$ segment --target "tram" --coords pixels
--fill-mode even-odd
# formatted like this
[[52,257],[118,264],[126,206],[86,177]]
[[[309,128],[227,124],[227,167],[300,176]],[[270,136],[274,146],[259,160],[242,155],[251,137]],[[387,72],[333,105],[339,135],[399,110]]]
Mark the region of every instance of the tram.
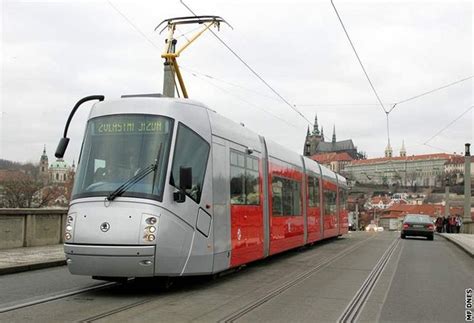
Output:
[[[98,100],[90,111],[74,182],[64,235],[64,246],[67,265],[71,273],[105,279],[160,276],[165,277],[214,274],[320,240],[345,234],[348,230],[348,214],[346,208],[347,185],[345,179],[314,161],[287,149],[218,114],[201,103],[189,99],[176,59],[202,32],[226,22],[220,16],[193,16],[165,19],[157,28],[163,24],[169,32],[166,44],[164,71],[163,95],[128,95],[116,100],[105,101],[104,96],[88,96],[77,102],[70,114],[55,155],[62,159],[69,142],[67,131],[74,114],[85,101]],[[199,24],[203,28],[180,49],[176,49],[176,40],[173,35],[177,25]],[[173,98],[177,79],[184,99]]]
[[320,240],[345,234],[348,230],[348,216],[346,208],[347,184],[344,178],[312,160],[296,153],[222,116],[200,103],[193,100],[141,95],[107,101],[101,96],[87,97],[78,102],[70,116],[56,155],[62,156],[69,140],[65,135],[73,114],[83,102],[93,99],[101,100],[94,104],[89,115],[76,174],[65,228],[64,243],[68,269],[72,274],[92,276],[98,278],[204,275],[217,273]]

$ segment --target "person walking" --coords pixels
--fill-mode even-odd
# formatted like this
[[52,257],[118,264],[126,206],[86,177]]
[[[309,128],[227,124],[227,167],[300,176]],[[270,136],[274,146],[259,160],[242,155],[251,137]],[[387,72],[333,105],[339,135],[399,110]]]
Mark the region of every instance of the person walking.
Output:
[[438,233],[441,233],[443,230],[443,218],[440,216],[438,216],[435,223],[436,225],[436,229]]
[[449,230],[450,230],[449,233],[456,233],[456,217],[453,215],[451,215],[448,220]]
[[448,219],[445,215],[443,218],[443,232],[445,233],[449,233],[449,224]]
[[462,225],[462,219],[458,213],[456,216],[455,226],[456,224],[456,233],[460,233],[460,229]]

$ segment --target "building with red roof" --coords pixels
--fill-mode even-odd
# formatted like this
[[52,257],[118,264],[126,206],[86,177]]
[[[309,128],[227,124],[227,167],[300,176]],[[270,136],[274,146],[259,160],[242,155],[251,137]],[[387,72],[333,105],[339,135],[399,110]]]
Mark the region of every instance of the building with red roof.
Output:
[[332,152],[330,153],[324,153],[311,156],[310,158],[325,166],[329,168],[333,171],[338,173],[345,168],[346,165],[350,163],[354,159],[346,152]]

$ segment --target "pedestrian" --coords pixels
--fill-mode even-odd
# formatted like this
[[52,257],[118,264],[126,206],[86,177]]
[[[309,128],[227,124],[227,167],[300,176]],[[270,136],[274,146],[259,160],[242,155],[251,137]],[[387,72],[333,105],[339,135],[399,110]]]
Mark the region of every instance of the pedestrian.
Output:
[[451,215],[448,220],[449,224],[448,222],[450,233],[456,233],[456,217],[453,215]]
[[443,218],[443,232],[445,233],[449,233],[449,226],[448,219],[445,215]]
[[438,233],[441,233],[443,229],[443,218],[440,216],[438,216],[435,223],[436,225],[436,229]]
[[462,225],[462,219],[458,213],[456,216],[455,226],[456,224],[456,233],[460,233],[460,229]]

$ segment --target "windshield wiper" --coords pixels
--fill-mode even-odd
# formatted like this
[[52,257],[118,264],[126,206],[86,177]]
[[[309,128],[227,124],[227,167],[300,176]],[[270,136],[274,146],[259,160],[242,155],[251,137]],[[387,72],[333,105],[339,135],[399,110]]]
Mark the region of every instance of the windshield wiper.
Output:
[[[135,184],[144,178],[152,172],[155,172],[155,175],[158,168],[158,163],[161,154],[162,144],[160,145],[155,163],[141,170],[136,174],[121,185],[107,196],[105,200],[112,201],[117,197],[120,196]],[[152,187],[155,181],[155,176],[153,178]]]
[[141,180],[149,174],[157,169],[158,164],[156,163],[155,163],[141,170],[135,175],[129,179],[112,192],[108,195],[106,199],[109,201],[112,201],[117,197],[121,195],[125,192],[132,186]]

